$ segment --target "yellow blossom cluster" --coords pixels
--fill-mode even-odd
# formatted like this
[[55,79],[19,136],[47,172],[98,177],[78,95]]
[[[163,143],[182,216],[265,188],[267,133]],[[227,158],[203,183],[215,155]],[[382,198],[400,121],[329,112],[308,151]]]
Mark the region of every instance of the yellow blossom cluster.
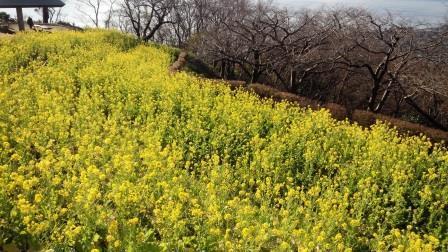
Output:
[[184,72],[169,75],[168,68],[175,54],[174,49],[140,43],[132,37],[109,31],[88,31],[47,34],[24,34],[0,39],[0,250],[11,245],[23,250],[86,251],[272,251],[448,251],[448,152],[443,146],[431,144],[425,137],[399,137],[395,130],[379,123],[368,130],[347,122],[337,122],[324,110],[316,112],[269,100],[262,100],[249,93],[231,90]]

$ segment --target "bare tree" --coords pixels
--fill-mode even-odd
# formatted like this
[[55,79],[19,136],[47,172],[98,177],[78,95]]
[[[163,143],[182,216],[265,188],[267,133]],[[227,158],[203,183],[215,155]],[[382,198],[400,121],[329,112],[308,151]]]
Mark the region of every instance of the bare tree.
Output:
[[80,4],[80,9],[79,7],[78,11],[88,18],[94,25],[97,29],[100,25],[100,14],[103,3],[104,5],[104,0],[75,0]]
[[184,45],[192,35],[194,31],[194,27],[196,22],[195,17],[196,7],[193,2],[186,0],[179,0],[176,4],[175,8],[173,8],[172,17],[173,22],[171,24],[171,29],[173,33],[174,37],[174,43],[179,47],[183,47]]
[[329,65],[328,58],[321,53],[325,51],[330,33],[332,29],[332,23],[326,21],[324,16],[319,12],[315,12],[305,11],[291,15],[284,11],[274,11],[266,23],[270,28],[267,33],[272,41],[272,45],[276,50],[272,53],[273,61],[273,65],[269,67],[273,73],[282,84],[290,91],[295,92],[301,87],[310,75],[319,73],[320,74],[331,69]]
[[335,33],[337,53],[337,63],[343,67],[347,67],[349,71],[357,72],[362,75],[368,77],[371,86],[370,91],[368,96],[367,109],[374,112],[380,112],[389,96],[392,89],[396,87],[397,81],[402,73],[411,65],[418,60],[419,55],[416,51],[423,50],[422,45],[416,44],[413,28],[405,25],[401,25],[394,23],[392,17],[380,18],[373,17],[370,13],[365,12],[361,10],[350,10],[347,14],[346,19],[342,24],[338,18],[339,28]]
[[176,0],[123,0],[121,7],[121,14],[128,22],[124,25],[127,25],[126,30],[131,31],[139,38],[145,41],[148,41],[153,39],[158,31],[165,25],[173,22],[170,15],[175,6]]
[[[400,89],[401,97],[401,102],[405,102],[409,106],[415,110],[423,119],[433,126],[440,129],[448,130],[448,70],[448,64],[445,59],[439,56],[447,52],[445,44],[436,42],[429,52],[423,54],[424,58],[410,67],[410,71],[401,78],[397,80]],[[420,33],[431,33],[437,38],[441,39],[441,42],[446,41],[446,34],[430,31],[420,31]]]
[[49,22],[51,23],[55,23],[59,21],[60,21],[62,13],[63,7],[59,8],[49,8]]
[[118,14],[116,13],[117,5],[117,0],[108,0],[107,5],[108,7],[105,13],[105,17],[104,24],[106,29],[112,28],[111,27],[114,21],[112,21],[115,14]]
[[[429,81],[430,77],[424,77],[426,73],[421,69],[429,69],[433,66],[441,64],[444,59],[440,56],[445,50],[441,49],[445,36],[440,29],[429,28],[428,24],[416,25],[410,25],[391,16],[376,17],[364,10],[356,9],[350,9],[342,12],[334,13],[333,17],[337,25],[333,37],[336,64],[352,76],[357,76],[358,90],[366,90],[359,93],[362,95],[366,94],[365,108],[375,113],[382,112],[387,108],[387,113],[398,114],[404,103],[423,117],[426,122],[439,129],[448,129],[438,119],[439,115],[433,112],[439,109],[440,87],[431,84],[431,88],[419,80],[425,78]],[[369,87],[363,85],[364,81],[369,83]],[[427,101],[432,100],[432,105]]]
[[319,12],[306,11],[292,15],[285,10],[279,10],[267,2],[259,2],[255,5],[249,1],[220,1],[216,6],[221,7],[219,12],[213,15],[212,28],[207,30],[207,35],[203,38],[206,49],[213,60],[214,66],[219,65],[221,77],[232,77],[236,73],[251,82],[255,82],[263,80],[274,80],[289,90],[294,91],[313,73],[317,73],[328,70],[323,66],[327,61],[319,52],[327,43],[332,24],[326,21],[323,15]]
[[209,52],[214,58],[214,64],[220,64],[221,76],[233,77],[235,70],[247,77],[250,82],[257,82],[260,78],[267,70],[271,59],[268,55],[275,48],[270,45],[270,39],[268,35],[269,26],[261,20],[267,19],[267,15],[270,9],[269,5],[260,2],[256,5],[250,4],[249,1],[229,1],[218,3],[215,7],[221,10],[213,16],[213,26],[204,38],[205,42],[202,43],[208,43]]
[[[417,84],[402,90],[404,95],[401,100],[414,109],[417,113],[423,117],[424,121],[429,122],[433,127],[447,131],[448,131],[447,113],[448,105],[447,101],[448,97],[446,93],[441,90],[434,89],[430,85],[434,83],[425,84],[417,83]],[[444,85],[443,89],[447,89],[448,87],[445,81],[440,82],[445,84]],[[446,75],[443,77],[446,78]]]

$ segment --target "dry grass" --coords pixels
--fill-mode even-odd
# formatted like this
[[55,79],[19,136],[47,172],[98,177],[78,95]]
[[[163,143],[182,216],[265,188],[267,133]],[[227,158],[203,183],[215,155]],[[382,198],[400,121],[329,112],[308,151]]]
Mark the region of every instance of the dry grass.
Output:
[[322,107],[327,109],[332,115],[335,119],[340,120],[344,120],[348,118],[349,118],[349,114],[347,108],[335,103],[326,103],[328,104],[324,104]]
[[235,90],[245,88],[247,87],[247,83],[245,81],[231,80],[226,80],[228,81],[223,81],[232,89],[230,90]]
[[448,132],[428,127],[418,124],[402,120],[388,116],[380,114],[376,114],[368,111],[359,110],[355,110],[352,116],[352,120],[362,126],[368,127],[374,124],[378,121],[386,122],[397,129],[401,134],[410,135],[418,135],[423,134],[429,137],[432,141],[437,142],[443,141],[448,142]]
[[280,91],[270,86],[265,85],[256,83],[255,83],[253,84],[248,85],[248,90],[253,92],[260,96],[260,97],[267,98],[273,98],[273,96]]

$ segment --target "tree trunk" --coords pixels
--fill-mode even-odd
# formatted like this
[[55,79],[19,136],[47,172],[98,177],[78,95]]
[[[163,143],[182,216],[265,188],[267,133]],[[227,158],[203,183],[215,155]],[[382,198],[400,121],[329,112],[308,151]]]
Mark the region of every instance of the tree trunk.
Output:
[[295,92],[296,86],[297,72],[295,70],[291,70],[289,84],[289,88],[291,92]]
[[229,62],[227,65],[227,68],[226,73],[227,79],[234,79],[235,77],[234,71],[235,65],[233,62]]
[[224,79],[226,79],[226,60],[222,60],[221,62],[220,77]]
[[370,96],[368,102],[367,110],[374,112],[375,112],[375,104],[378,94],[380,86],[380,84],[378,80],[374,80],[373,83],[373,87],[372,87]]
[[388,98],[390,93],[390,89],[394,81],[390,80],[387,86],[385,91],[384,91],[382,96],[379,102],[375,108],[373,112],[375,112],[376,113],[381,111],[386,102]]
[[258,81],[260,74],[260,56],[259,51],[255,51],[254,54],[254,63],[255,61],[254,67],[252,73],[251,79],[251,83],[254,83]]

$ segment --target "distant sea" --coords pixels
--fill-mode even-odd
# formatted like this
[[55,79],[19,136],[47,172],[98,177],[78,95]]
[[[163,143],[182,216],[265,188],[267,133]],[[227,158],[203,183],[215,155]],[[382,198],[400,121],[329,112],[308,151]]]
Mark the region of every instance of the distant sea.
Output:
[[372,11],[378,14],[383,14],[389,12],[395,15],[408,19],[413,22],[419,22],[421,21],[433,23],[438,23],[445,20],[448,15],[448,0],[274,0],[274,4],[293,9],[305,8],[314,9],[322,7],[338,7],[336,6],[362,7]]

